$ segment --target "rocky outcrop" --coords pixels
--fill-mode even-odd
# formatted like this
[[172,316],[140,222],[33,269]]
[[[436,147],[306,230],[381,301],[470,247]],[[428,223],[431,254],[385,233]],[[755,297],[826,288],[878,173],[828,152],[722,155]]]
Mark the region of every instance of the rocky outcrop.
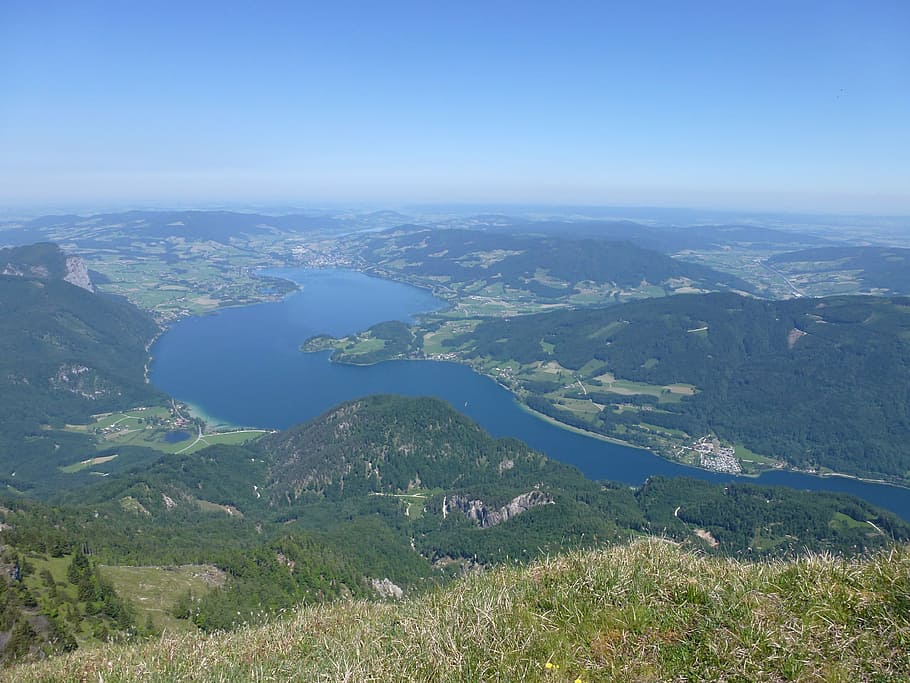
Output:
[[390,598],[398,600],[402,599],[404,596],[404,590],[387,578],[379,579],[374,577],[371,581],[371,586],[378,595],[383,598]]
[[0,249],[0,275],[49,280],[60,279],[91,292],[95,290],[85,263],[79,256],[67,255],[54,243],[40,243],[27,246]]
[[92,283],[85,263],[81,257],[75,256],[67,256],[66,261],[66,271],[63,280],[91,292],[95,291]]
[[54,375],[48,378],[49,384],[52,389],[72,393],[90,400],[95,400],[121,394],[114,385],[101,376],[96,370],[85,365],[73,363],[65,363],[58,368]]
[[454,510],[459,510],[482,528],[486,528],[498,525],[529,510],[534,507],[549,504],[556,504],[551,495],[538,490],[533,490],[513,498],[509,503],[496,510],[490,510],[483,501],[478,499],[470,500],[465,497],[455,495],[445,497],[443,501],[443,516]]
[[48,268],[42,265],[22,265],[10,263],[6,263],[0,271],[0,274],[5,275],[19,277],[29,277],[41,279],[48,279],[50,275]]

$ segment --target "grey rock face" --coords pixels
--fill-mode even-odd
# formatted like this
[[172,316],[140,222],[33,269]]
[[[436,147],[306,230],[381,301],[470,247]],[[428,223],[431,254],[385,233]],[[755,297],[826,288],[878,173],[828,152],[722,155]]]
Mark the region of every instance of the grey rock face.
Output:
[[66,273],[63,279],[69,283],[87,290],[91,292],[95,291],[86,266],[84,261],[79,256],[68,256],[66,259]]
[[552,497],[547,493],[538,490],[534,490],[518,496],[497,510],[489,510],[482,500],[471,500],[458,496],[447,497],[444,502],[444,514],[453,509],[458,509],[482,528],[495,526],[521,514],[536,506],[555,503]]

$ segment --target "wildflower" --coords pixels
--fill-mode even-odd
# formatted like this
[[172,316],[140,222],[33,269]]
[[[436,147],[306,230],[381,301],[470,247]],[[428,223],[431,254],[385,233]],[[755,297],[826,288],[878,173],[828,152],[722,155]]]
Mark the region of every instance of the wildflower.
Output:
[[554,665],[550,662],[549,661],[544,664],[545,668],[549,670],[554,668]]

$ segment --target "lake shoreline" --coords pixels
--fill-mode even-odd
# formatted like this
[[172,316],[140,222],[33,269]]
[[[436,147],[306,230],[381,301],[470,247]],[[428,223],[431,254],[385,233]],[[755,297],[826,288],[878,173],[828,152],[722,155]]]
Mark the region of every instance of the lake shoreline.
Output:
[[850,493],[910,519],[910,498],[900,485],[885,486],[851,477],[823,476],[779,469],[752,476],[718,473],[662,457],[645,448],[576,428],[528,409],[508,386],[461,360],[413,357],[407,360],[433,360],[429,363],[378,362],[370,365],[328,362],[328,355],[302,353],[301,342],[320,333],[343,338],[387,320],[410,320],[446,304],[411,285],[349,270],[323,269],[269,272],[303,286],[301,290],[277,302],[226,308],[217,315],[196,316],[173,323],[156,342],[151,377],[155,385],[210,419],[213,424],[282,430],[310,420],[341,403],[377,393],[443,398],[494,436],[519,439],[552,458],[577,467],[594,481],[610,480],[638,487],[651,476],[685,476],[719,483],[738,481]]

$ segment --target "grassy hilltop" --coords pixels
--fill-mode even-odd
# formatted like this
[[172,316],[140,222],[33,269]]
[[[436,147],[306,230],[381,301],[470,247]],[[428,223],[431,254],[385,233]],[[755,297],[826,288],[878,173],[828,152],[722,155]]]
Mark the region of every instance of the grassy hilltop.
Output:
[[352,601],[297,609],[266,625],[213,634],[169,635],[130,646],[85,650],[6,672],[17,681],[318,681],[768,681],[905,681],[910,675],[910,552],[904,545],[861,559],[845,560],[819,554],[797,560],[748,563],[694,554],[666,541],[652,539],[606,549],[580,551],[548,558],[523,568],[501,568],[468,576],[444,589],[399,603]]

